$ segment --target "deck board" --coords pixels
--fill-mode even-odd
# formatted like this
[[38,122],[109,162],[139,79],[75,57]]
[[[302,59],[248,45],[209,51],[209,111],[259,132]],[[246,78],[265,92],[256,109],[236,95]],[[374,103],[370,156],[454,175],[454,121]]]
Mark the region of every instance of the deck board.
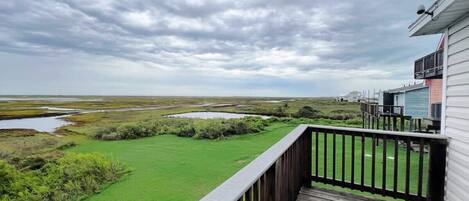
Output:
[[331,190],[316,188],[302,188],[298,196],[297,201],[377,201],[377,200],[364,197],[351,194],[347,193],[333,191]]

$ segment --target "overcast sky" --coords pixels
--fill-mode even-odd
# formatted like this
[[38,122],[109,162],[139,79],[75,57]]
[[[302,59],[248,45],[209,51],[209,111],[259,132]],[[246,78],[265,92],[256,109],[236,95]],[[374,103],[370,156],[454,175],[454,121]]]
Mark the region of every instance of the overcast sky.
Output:
[[393,88],[412,81],[413,61],[435,50],[440,36],[408,38],[407,26],[416,19],[416,7],[420,4],[431,4],[431,0],[247,0],[240,1],[226,0],[187,0],[183,1],[165,0],[114,1],[110,0],[17,0],[13,1],[0,1],[0,94],[103,95],[177,95],[256,96],[333,96],[353,90]]

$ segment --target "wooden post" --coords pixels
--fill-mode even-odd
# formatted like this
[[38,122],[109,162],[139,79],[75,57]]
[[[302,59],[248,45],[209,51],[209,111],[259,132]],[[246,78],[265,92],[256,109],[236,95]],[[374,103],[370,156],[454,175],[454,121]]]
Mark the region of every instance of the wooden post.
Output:
[[387,120],[387,130],[389,130],[390,132],[391,128],[391,116],[389,116]]
[[430,143],[429,169],[428,187],[427,194],[427,199],[431,201],[440,201],[444,200],[444,191],[445,179],[446,157],[446,150],[447,146],[445,142],[433,140]]
[[418,131],[421,132],[421,123],[422,123],[421,119],[418,119]]
[[386,130],[386,116],[383,116],[383,130]]
[[275,201],[275,195],[276,195],[275,191],[276,187],[276,183],[275,179],[276,169],[275,170],[276,165],[274,164],[271,168],[270,167],[266,173],[265,182],[265,186],[266,184],[263,194],[264,192],[264,197],[266,201]]
[[275,187],[273,192],[275,195],[275,201],[282,201],[283,199],[283,185],[285,185],[283,175],[284,171],[283,166],[283,157],[281,156],[275,163]]
[[379,118],[380,120],[379,115],[376,119],[376,130],[379,130]]
[[362,112],[362,128],[365,128],[365,112]]
[[305,144],[303,148],[305,149],[305,152],[301,152],[306,154],[305,163],[304,165],[305,167],[303,171],[304,171],[302,182],[302,186],[307,187],[311,187],[312,164],[312,129],[310,128],[308,128],[303,135],[305,141],[304,144]]
[[371,126],[371,116],[372,115],[368,114],[368,128],[367,126],[368,130]]
[[401,116],[400,127],[401,127],[400,131],[403,132],[405,127],[405,118]]
[[397,120],[395,116],[393,118],[393,122],[392,131],[396,131],[396,126],[397,128],[396,123],[397,125]]
[[409,131],[411,132],[415,129],[413,129],[414,125],[414,119],[410,118],[410,122],[409,125],[410,123],[409,127]]

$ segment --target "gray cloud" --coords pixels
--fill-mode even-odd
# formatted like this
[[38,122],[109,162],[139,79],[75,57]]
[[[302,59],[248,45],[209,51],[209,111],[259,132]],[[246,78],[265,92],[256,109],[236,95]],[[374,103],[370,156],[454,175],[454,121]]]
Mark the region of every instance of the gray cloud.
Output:
[[[415,19],[414,10],[419,1],[358,0],[338,1],[322,0],[271,0],[249,0],[237,1],[223,0],[211,1],[205,0],[119,1],[105,0],[101,1],[87,0],[50,0],[34,1],[19,0],[0,2],[0,52],[25,56],[36,55],[30,58],[59,57],[64,59],[63,64],[67,64],[67,58],[76,57],[90,60],[86,65],[101,67],[92,64],[99,63],[100,58],[112,58],[128,60],[148,69],[176,69],[202,73],[207,72],[223,74],[230,73],[255,76],[260,80],[270,80],[263,82],[274,86],[276,78],[279,83],[286,83],[282,75],[291,75],[295,78],[311,75],[311,79],[319,72],[328,72],[337,79],[341,79],[340,70],[358,72],[373,78],[386,79],[400,81],[409,79],[413,60],[432,50],[438,40],[434,37],[409,39],[407,35],[407,25]],[[246,76],[238,79],[246,82]],[[367,84],[363,83],[356,85],[362,87]]]

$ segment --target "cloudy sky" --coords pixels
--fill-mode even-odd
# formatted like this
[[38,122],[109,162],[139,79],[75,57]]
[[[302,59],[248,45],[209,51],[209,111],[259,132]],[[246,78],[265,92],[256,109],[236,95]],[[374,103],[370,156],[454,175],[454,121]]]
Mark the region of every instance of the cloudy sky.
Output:
[[333,96],[352,90],[389,88],[412,82],[412,68],[414,60],[435,50],[439,36],[409,38],[407,27],[416,18],[415,9],[420,4],[430,5],[432,0],[343,0],[339,1],[323,0],[158,0],[121,1],[107,0],[42,0],[38,1],[17,0],[13,1],[0,1],[0,94],[52,94],[75,95],[177,95],[256,96]]

